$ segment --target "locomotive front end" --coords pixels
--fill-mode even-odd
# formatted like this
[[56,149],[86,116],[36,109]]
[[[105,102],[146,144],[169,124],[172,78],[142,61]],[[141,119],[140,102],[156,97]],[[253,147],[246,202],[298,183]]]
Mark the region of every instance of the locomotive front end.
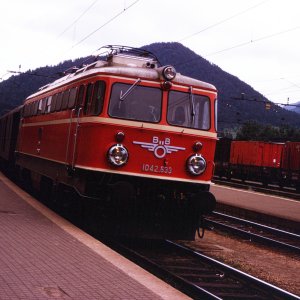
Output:
[[[26,99],[24,106],[17,152],[17,164],[28,180],[35,179],[34,185],[48,191],[61,190],[75,191],[81,198],[82,213],[89,222],[93,222],[101,231],[111,234],[144,237],[194,239],[196,230],[201,226],[202,216],[214,209],[216,200],[209,190],[214,169],[214,154],[217,137],[216,130],[216,103],[217,91],[213,85],[180,74],[170,65],[160,67],[156,57],[148,51],[126,47],[108,46],[108,56],[83,67],[44,87]],[[68,201],[64,197],[60,197],[60,201]]]
[[[110,90],[103,108],[107,112],[98,121],[102,123],[96,140],[90,128],[81,128],[84,146],[76,164],[92,166],[93,170],[104,170],[95,180],[89,180],[89,189],[86,193],[103,190],[105,186],[99,187],[99,182],[106,182],[109,192],[110,209],[115,208],[114,216],[117,216],[120,225],[118,231],[129,232],[135,236],[194,239],[195,231],[201,226],[202,216],[211,212],[215,208],[216,200],[209,190],[214,169],[214,152],[216,140],[215,118],[216,92],[214,86],[177,74],[172,66],[157,68],[150,64],[144,68],[126,65],[127,56],[123,57],[124,66],[121,62],[121,57],[117,56],[117,67],[112,63],[108,72],[118,72],[118,76],[109,77]],[[96,161],[91,154],[90,148],[98,149],[97,156],[105,159]]]

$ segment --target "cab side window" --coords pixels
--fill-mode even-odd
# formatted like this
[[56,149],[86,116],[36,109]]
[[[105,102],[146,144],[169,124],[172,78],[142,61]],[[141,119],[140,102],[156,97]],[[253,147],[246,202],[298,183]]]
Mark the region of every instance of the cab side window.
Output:
[[51,106],[52,96],[49,96],[47,99],[47,101],[45,111],[46,115],[48,112],[49,114],[51,110]]
[[76,106],[82,107],[84,103],[84,99],[85,87],[84,85],[81,85],[79,88],[77,99],[76,104]]
[[76,98],[77,91],[77,87],[75,87],[70,90],[68,105],[68,108],[73,108],[75,106]]
[[94,85],[93,96],[92,96],[90,108],[89,113],[91,115],[98,115],[102,112],[104,100],[105,90],[105,82],[101,81],[97,81]]
[[93,89],[93,85],[94,84],[90,83],[87,85],[87,89],[85,99],[84,114],[87,114],[88,113],[91,102],[91,98]]
[[63,110],[67,109],[68,105],[69,97],[69,90],[67,90],[63,92],[62,95],[62,101],[61,110]]
[[63,93],[59,93],[57,96],[56,100],[55,111],[60,111],[62,107],[62,99]]
[[98,82],[88,84],[87,89],[85,101],[84,113],[88,115],[98,115],[102,112],[104,99],[105,91],[105,82],[101,81],[96,81]]
[[50,112],[54,112],[55,111],[57,96],[57,94],[54,94],[52,97],[51,105]]

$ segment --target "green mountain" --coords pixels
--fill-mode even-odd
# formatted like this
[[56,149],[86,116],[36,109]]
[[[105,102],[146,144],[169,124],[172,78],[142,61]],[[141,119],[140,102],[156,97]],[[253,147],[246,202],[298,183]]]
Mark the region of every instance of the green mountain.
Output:
[[[278,126],[287,125],[300,128],[300,119],[299,114],[293,112],[272,104],[266,108],[266,98],[246,83],[242,81],[206,60],[180,43],[155,43],[143,47],[156,55],[162,65],[173,65],[181,74],[214,84],[218,90],[219,107],[218,108],[218,121],[219,129],[240,127],[246,121],[252,120],[260,123]],[[18,75],[13,76],[7,80],[0,83],[0,112],[3,112],[10,108],[21,104],[27,96],[34,92],[40,87],[58,78],[63,71],[74,66],[79,66],[83,63],[90,63],[87,58],[79,58],[81,59],[65,61],[56,66],[47,66]]]

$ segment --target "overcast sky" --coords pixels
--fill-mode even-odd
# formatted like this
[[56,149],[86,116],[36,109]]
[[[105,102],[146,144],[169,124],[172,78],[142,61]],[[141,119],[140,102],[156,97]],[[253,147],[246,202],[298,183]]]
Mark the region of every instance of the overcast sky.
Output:
[[207,1],[197,0],[85,0],[11,0],[0,2],[0,22],[1,43],[0,52],[0,81],[8,78],[7,70],[18,71],[21,64],[21,71],[48,65],[54,65],[64,60],[90,55],[103,45],[114,44],[138,47],[155,42],[179,42],[224,70],[238,77],[263,94],[273,102],[286,103],[288,98],[291,104],[300,101],[300,0],[245,0],[211,0]]

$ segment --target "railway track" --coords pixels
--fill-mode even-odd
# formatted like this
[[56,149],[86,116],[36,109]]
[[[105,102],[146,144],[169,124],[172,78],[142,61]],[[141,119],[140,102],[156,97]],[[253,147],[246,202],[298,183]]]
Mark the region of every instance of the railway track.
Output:
[[200,253],[171,241],[128,241],[112,245],[111,245],[127,257],[174,286],[194,299],[294,299],[299,299],[299,297],[231,267]]
[[205,218],[205,225],[211,228],[215,228],[221,230],[225,230],[230,232],[247,238],[252,241],[263,243],[269,245],[273,247],[279,247],[282,249],[287,250],[300,255],[300,235],[275,228],[260,224],[250,221],[227,215],[222,213],[215,212],[209,216]]

